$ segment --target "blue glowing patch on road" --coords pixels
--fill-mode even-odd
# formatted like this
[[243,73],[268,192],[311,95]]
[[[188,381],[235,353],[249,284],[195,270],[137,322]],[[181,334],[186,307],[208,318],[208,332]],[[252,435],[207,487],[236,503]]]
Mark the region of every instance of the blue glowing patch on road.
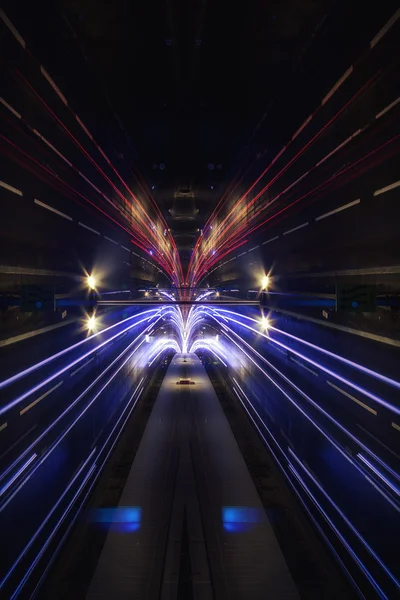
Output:
[[222,507],[222,521],[225,531],[232,533],[241,533],[249,531],[262,520],[262,513],[259,509],[248,507],[241,507],[238,506],[234,507]]
[[93,511],[93,521],[107,527],[107,528],[112,525],[114,531],[118,531],[126,533],[138,531],[140,528],[142,512],[141,507],[120,507],[116,508],[101,508]]

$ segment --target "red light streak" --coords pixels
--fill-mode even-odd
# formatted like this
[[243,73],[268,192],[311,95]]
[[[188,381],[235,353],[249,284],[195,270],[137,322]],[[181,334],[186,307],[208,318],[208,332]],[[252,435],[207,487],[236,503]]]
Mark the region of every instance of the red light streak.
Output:
[[[237,201],[234,207],[216,227],[212,233],[207,237],[205,235],[198,239],[190,263],[188,276],[191,280],[198,279],[199,274],[209,270],[213,264],[222,258],[220,249],[225,248],[224,256],[228,251],[229,246],[239,242],[245,237],[281,214],[305,198],[328,186],[336,177],[343,175],[350,167],[333,176],[309,192],[272,215],[259,224],[252,226],[258,219],[262,211],[283,196],[321,163],[316,164],[268,202],[268,205],[264,203],[254,211],[250,217],[246,218],[248,212],[260,198],[315,142],[339,117],[346,109],[360,97],[371,84],[378,81],[380,72],[373,75],[335,114],[279,171],[254,197],[249,203],[245,204],[245,200],[248,195],[283,154],[297,136],[293,136],[290,142],[280,151],[256,180],[252,184],[242,197]],[[215,249],[217,258],[210,256],[210,248]],[[308,124],[321,107],[320,106],[306,122]],[[213,223],[216,221],[215,210],[213,216]]]
[[[181,268],[179,259],[179,255],[169,252],[167,242],[163,235],[161,241],[167,258],[161,258],[161,254],[156,251],[160,244],[157,234],[149,224],[151,220],[143,206],[136,200],[138,206],[143,215],[138,212],[137,208],[129,203],[107,175],[51,109],[22,75],[18,73],[19,76],[52,117],[61,127],[85,156],[95,167],[101,174],[105,180],[114,190],[122,200],[124,204],[130,208],[136,217],[136,222],[132,220],[131,224],[135,233],[135,244],[139,246],[146,251],[149,243],[155,249],[156,259],[170,273],[176,269],[181,272]],[[88,179],[82,174],[87,183],[93,187],[99,194],[119,212],[122,218],[127,218],[115,204]],[[82,197],[111,220],[116,223],[109,215],[70,186],[60,179],[60,183],[76,194]],[[54,177],[54,173],[46,169],[26,153],[25,153],[9,140],[4,138],[27,157],[51,176]],[[99,149],[109,165],[116,171],[102,151]],[[72,164],[74,171],[80,175],[82,173]],[[81,124],[86,134],[91,137],[85,127]],[[122,181],[120,174],[116,173],[119,179]],[[120,225],[127,233],[129,230]],[[141,230],[144,226],[146,233]],[[131,230],[129,235],[134,235]],[[173,245],[175,245],[170,235]]]
[[[229,229],[243,216],[244,212],[249,210],[255,203],[290,167],[326,130],[343,112],[347,108],[360,96],[360,94],[377,78],[378,72],[373,77],[372,76],[329,121],[313,136],[309,142],[302,147],[297,153],[256,195],[235,217],[232,222],[227,225],[227,220],[233,211],[231,211],[219,225],[218,229]],[[293,140],[291,140],[278,154],[258,178],[253,183],[244,195],[238,200],[237,205],[245,200],[248,195],[254,188],[288,147],[292,144]],[[315,114],[323,107],[318,107],[314,114]]]

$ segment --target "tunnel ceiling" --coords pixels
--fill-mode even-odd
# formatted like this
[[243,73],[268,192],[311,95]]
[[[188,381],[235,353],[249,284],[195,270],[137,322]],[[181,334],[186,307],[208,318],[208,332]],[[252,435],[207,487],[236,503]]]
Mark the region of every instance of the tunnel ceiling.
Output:
[[[129,133],[136,149],[140,167],[155,187],[155,196],[174,234],[184,265],[202,226],[221,195],[238,164],[255,146],[246,147],[257,124],[308,46],[312,36],[322,24],[331,2],[310,0],[270,1],[255,0],[245,3],[195,1],[191,2],[177,0],[148,2],[77,0],[60,0],[63,19],[91,70],[96,72],[115,111]],[[54,21],[60,29],[60,22],[52,9],[46,28]],[[272,138],[279,133],[269,131],[268,144],[277,144]]]
[[[51,97],[51,88],[34,69],[42,64],[66,96],[70,106],[117,165],[128,187],[145,205],[152,194],[177,245],[184,272],[191,272],[193,284],[219,269],[209,280],[212,285],[233,282],[250,287],[261,266],[287,273],[390,265],[389,246],[394,232],[378,233],[376,216],[369,212],[368,199],[377,189],[396,180],[395,145],[390,138],[395,110],[377,122],[375,116],[397,98],[395,39],[398,23],[387,30],[384,41],[373,52],[369,43],[391,18],[398,5],[392,0],[376,6],[330,0],[254,0],[237,4],[223,0],[172,0],[145,2],[82,0],[42,1],[39,9],[33,2],[5,0],[2,8],[18,32],[17,38],[6,22],[8,80],[5,89],[8,100],[22,112],[24,132],[21,147],[31,143],[32,132],[45,132],[56,145],[65,143],[61,128],[53,121],[49,130],[49,111],[40,111],[33,95],[35,89],[59,109],[59,98]],[[15,204],[8,203],[9,220],[4,220],[4,246],[10,256],[4,264],[20,267],[32,266],[72,272],[82,263],[88,270],[105,256],[112,272],[117,261],[124,278],[133,278],[166,283],[168,275],[146,259],[156,259],[147,239],[134,249],[131,232],[120,227],[127,214],[117,215],[117,229],[90,207],[72,209],[67,197],[53,196],[60,165],[54,166],[52,186],[31,180],[25,169],[22,180],[23,196],[57,202],[59,212],[70,214],[77,240],[75,253],[70,252],[69,231],[65,230],[68,258],[60,238],[61,229],[39,223],[49,245],[45,248],[34,238],[29,213],[22,216],[24,231],[17,224]],[[201,237],[209,215],[234,190],[225,208],[241,211],[242,221],[257,224],[246,240],[237,237],[238,224],[232,226],[232,238]],[[319,213],[309,207],[321,199],[319,212],[331,210],[361,197],[365,234],[346,216],[339,236],[331,219],[324,235],[311,226],[295,236],[285,235],[314,222]],[[82,171],[77,190],[92,176],[91,167],[68,145],[65,153]],[[10,151],[1,176],[17,188],[22,176]],[[199,239],[207,241],[195,255],[197,261],[207,251],[207,263],[187,270],[192,251]],[[14,116],[8,114],[7,135],[15,136]],[[21,65],[34,90],[18,80]],[[80,221],[99,237],[83,237]],[[28,45],[25,55],[18,46],[19,32]],[[164,223],[157,231],[162,241],[169,236]],[[270,206],[271,193],[279,199],[279,211]],[[316,169],[336,146],[340,151]],[[378,157],[368,163],[363,154],[370,152]],[[112,254],[128,248],[131,257]],[[292,209],[291,202],[303,197],[307,199]],[[266,226],[258,226],[265,215],[271,217]],[[395,223],[395,218],[387,217],[381,225]],[[253,222],[250,205],[259,210]],[[324,105],[329,90],[333,90],[333,97]],[[34,155],[41,157],[43,150],[35,147]],[[273,164],[283,151],[282,163]],[[312,191],[325,186],[319,196]],[[277,242],[264,247],[269,239]]]

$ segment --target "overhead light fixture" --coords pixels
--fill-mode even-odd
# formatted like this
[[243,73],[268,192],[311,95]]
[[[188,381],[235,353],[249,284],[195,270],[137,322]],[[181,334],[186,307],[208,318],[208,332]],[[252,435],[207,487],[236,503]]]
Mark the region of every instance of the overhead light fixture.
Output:
[[97,324],[95,315],[91,315],[93,316],[88,317],[86,322],[86,326],[89,332],[91,332],[95,330]]
[[264,275],[262,278],[261,283],[261,288],[262,290],[266,290],[268,288],[269,284],[269,277],[268,275]]
[[87,278],[87,284],[90,289],[94,290],[96,287],[97,281],[96,283],[96,278],[92,275],[88,275]]
[[263,332],[267,332],[269,328],[270,324],[269,320],[266,316],[262,316],[261,325],[261,326]]

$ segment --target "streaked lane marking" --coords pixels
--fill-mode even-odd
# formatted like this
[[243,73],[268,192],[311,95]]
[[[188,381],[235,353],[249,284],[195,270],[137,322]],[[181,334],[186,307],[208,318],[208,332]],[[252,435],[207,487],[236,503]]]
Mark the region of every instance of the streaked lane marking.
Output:
[[77,369],[70,374],[71,377],[75,375],[89,364],[89,363],[93,361],[95,357],[92,357],[91,359],[86,362]]
[[1,425],[0,426],[0,432],[4,430],[7,426],[9,424],[6,422]]
[[358,427],[366,434],[371,437],[389,452],[395,456],[396,456],[396,458],[400,460],[400,455],[395,452],[389,447],[386,445],[369,431],[363,427],[359,424],[357,424],[357,428]]
[[130,249],[126,248],[125,246],[121,245],[121,248],[128,252],[130,252]]
[[276,236],[262,243],[261,245],[265,245],[278,239],[279,237],[279,235]]
[[[384,266],[368,268],[350,269],[343,269],[330,271],[320,272],[295,273],[291,274],[290,278],[302,279],[306,278],[335,277],[355,276],[364,275],[380,275],[384,274],[387,275],[400,274],[400,265],[394,265],[390,266]],[[287,278],[287,275],[271,275],[271,279],[276,279],[284,277]]]
[[24,49],[26,48],[26,44],[24,40],[12,24],[1,8],[0,9],[0,17],[1,17],[5,24],[16,39]]
[[342,148],[354,138],[361,133],[362,129],[359,129],[346,139],[318,162],[315,166],[317,167],[327,160],[339,150]]
[[373,196],[377,196],[387,192],[400,186],[400,180],[399,180],[385,187],[381,188],[377,190],[373,193]]
[[308,367],[298,360],[294,358],[291,358],[291,361],[297,363],[297,364],[311,373],[315,376],[317,377],[319,376],[317,372],[314,371]]
[[21,119],[21,114],[19,113],[12,107],[2,98],[0,96],[0,102],[15,116],[20,119]]
[[48,141],[45,137],[40,134],[40,132],[33,128],[33,132],[49,147],[61,158],[71,167],[73,166],[71,162],[67,160],[67,158]]
[[337,213],[347,209],[360,203],[361,199],[356,200],[341,206],[333,210],[323,214],[315,218],[316,221],[318,221],[333,215]]
[[71,217],[64,213],[48,205],[37,199],[34,199],[34,203],[58,215],[70,221],[74,221]]
[[[105,239],[110,242],[116,245],[118,245],[118,242],[117,242],[110,238],[106,236],[104,236],[104,240]],[[136,254],[133,252],[132,251],[133,255],[134,253],[135,255],[140,257],[140,256]]]
[[399,8],[387,22],[384,26],[371,41],[370,43],[370,47],[371,49],[375,47],[375,46],[383,37],[389,30],[397,20],[400,16],[400,10]]
[[12,192],[20,196],[23,196],[23,192],[20,190],[2,181],[0,181],[0,186],[7,190]]
[[400,102],[400,96],[385,108],[383,110],[376,114],[375,119],[379,119],[382,116],[392,108]]
[[254,250],[260,246],[258,245],[255,246],[248,250],[248,252],[250,252]]
[[53,89],[65,105],[68,106],[68,103],[65,97],[61,92],[60,90],[51,77],[42,65],[41,64],[40,69],[42,73]]
[[82,172],[78,171],[78,174],[96,191],[102,196],[111,204],[113,204],[104,193],[91,182]]
[[56,385],[42,395],[20,411],[20,416],[21,416],[27,412],[42,400],[56,389],[62,385],[63,381],[61,381]]
[[310,173],[310,170],[308,170],[296,180],[281,193],[276,196],[277,197],[263,208],[267,208],[278,200],[280,196],[284,193],[286,193],[291,189],[303,179]]
[[79,320],[79,318],[75,318],[48,326],[22,334],[5,339],[0,341],[0,348],[6,346],[19,342],[52,330],[72,324]]
[[400,347],[400,340],[398,340],[378,335],[329,322],[325,320],[319,319],[313,317],[305,316],[304,314],[286,310],[287,309],[279,309],[274,307],[270,309],[272,312],[276,312],[288,315],[300,320],[303,320],[311,322],[321,326],[339,330],[351,334],[396,347]]
[[303,123],[299,128],[293,135],[292,138],[292,142],[300,133],[307,125],[311,120],[313,116],[314,115],[310,115]]
[[94,233],[94,234],[101,235],[98,231],[80,222],[78,222],[78,225]]
[[247,252],[248,251],[242,253],[238,255],[236,256],[239,257],[240,257],[246,254]]
[[376,416],[377,415],[377,411],[364,403],[344,390],[327,380],[326,381],[327,383],[336,390],[338,391],[368,411]]
[[343,75],[331,89],[326,95],[323,99],[321,103],[322,106],[328,101],[344,82],[350,75],[353,71],[353,66],[351,65]]
[[90,139],[93,140],[93,138],[90,132],[89,131],[78,116],[78,115],[75,114],[75,117],[77,121],[82,128]]
[[391,425],[393,428],[399,431],[400,431],[400,425],[396,424],[398,423],[392,422]]
[[283,235],[287,235],[298,230],[303,228],[309,224],[309,222],[306,222],[302,224],[283,233]]
[[286,358],[287,356],[287,352],[286,350],[281,348],[278,346],[276,346],[275,349],[277,351],[284,355]]

